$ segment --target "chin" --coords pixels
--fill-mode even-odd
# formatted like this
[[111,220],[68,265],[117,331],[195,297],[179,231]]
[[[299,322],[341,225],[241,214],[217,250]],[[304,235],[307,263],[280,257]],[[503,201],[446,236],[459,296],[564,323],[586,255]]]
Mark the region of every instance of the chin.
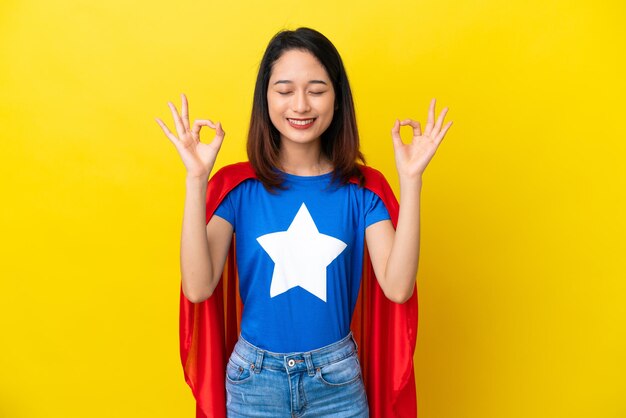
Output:
[[295,138],[282,135],[281,139],[281,143],[283,141],[300,144],[308,144],[313,143],[321,139],[318,137],[297,138]]

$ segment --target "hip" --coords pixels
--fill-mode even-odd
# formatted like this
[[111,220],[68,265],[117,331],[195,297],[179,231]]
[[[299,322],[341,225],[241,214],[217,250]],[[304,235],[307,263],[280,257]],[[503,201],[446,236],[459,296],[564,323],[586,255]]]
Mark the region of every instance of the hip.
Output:
[[227,396],[228,417],[291,417],[304,415],[308,416],[359,417],[369,417],[369,411],[356,342],[351,332],[346,337],[334,343],[318,349],[305,352],[287,353],[276,353],[261,349],[248,342],[240,335],[227,363],[225,380]]

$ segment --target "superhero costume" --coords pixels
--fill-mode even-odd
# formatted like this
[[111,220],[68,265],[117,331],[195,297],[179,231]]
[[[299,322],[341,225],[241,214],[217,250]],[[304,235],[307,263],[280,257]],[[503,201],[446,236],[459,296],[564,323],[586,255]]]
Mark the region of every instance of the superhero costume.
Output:
[[[364,265],[359,294],[350,327],[359,347],[359,358],[362,366],[363,378],[368,397],[371,416],[375,418],[412,418],[417,416],[417,412],[413,358],[416,342],[418,311],[416,286],[410,299],[403,304],[394,303],[385,296],[375,277],[367,249],[364,250]],[[194,305],[183,295],[181,282],[180,301],[180,352],[185,378],[196,400],[196,418],[226,417],[225,370],[226,364],[239,335],[241,315],[243,306],[239,295],[234,236],[229,251],[221,279],[210,298]],[[249,161],[225,166],[210,179],[207,190],[206,223],[210,220],[215,210],[230,190],[246,179],[255,179],[256,175]],[[391,188],[382,174],[373,168],[361,165],[360,168],[365,178],[365,187],[378,195],[382,200],[389,213],[393,226],[397,225],[399,206]],[[357,178],[351,178],[350,183],[358,183]]]

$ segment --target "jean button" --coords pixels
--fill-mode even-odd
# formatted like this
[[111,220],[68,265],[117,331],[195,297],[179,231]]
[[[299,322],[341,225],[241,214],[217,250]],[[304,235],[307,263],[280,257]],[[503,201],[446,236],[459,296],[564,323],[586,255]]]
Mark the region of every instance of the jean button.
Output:
[[295,361],[294,359],[290,359],[288,362],[288,364],[291,368],[292,367],[295,365]]

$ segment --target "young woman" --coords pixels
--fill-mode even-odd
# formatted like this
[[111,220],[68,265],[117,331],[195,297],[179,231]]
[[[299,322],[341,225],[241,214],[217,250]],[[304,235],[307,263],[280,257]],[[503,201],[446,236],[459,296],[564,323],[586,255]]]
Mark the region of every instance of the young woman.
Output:
[[[385,353],[377,347],[390,346],[398,340],[414,342],[417,318],[415,288],[419,254],[419,206],[423,172],[452,123],[443,125],[446,107],[435,122],[435,98],[431,101],[426,128],[411,119],[396,120],[391,130],[402,200],[400,209],[381,173],[366,166],[361,152],[350,85],[340,56],[330,41],[316,30],[303,28],[281,31],[272,38],[263,57],[256,82],[247,148],[249,162],[228,165],[209,178],[225,135],[221,123],[199,118],[190,125],[187,98],[182,94],[182,116],[169,101],[178,137],[157,117],[157,121],[176,148],[187,170],[187,188],[181,242],[181,352],[186,379],[198,401],[198,416],[261,417],[323,416],[344,417],[388,416],[415,416],[408,392],[413,391],[412,350],[395,348]],[[374,326],[359,337],[369,351],[371,387],[365,387],[356,340],[351,329],[358,299],[366,311],[358,314]],[[238,286],[239,315],[233,340],[233,327],[222,319],[233,315],[233,292]],[[200,143],[200,130],[205,125],[217,131],[211,144]],[[413,127],[413,143],[403,144],[398,130],[405,125]],[[375,274],[366,297],[363,288],[368,271]],[[386,380],[383,373],[394,374],[402,360],[402,374]],[[384,300],[374,301],[378,292]]]

